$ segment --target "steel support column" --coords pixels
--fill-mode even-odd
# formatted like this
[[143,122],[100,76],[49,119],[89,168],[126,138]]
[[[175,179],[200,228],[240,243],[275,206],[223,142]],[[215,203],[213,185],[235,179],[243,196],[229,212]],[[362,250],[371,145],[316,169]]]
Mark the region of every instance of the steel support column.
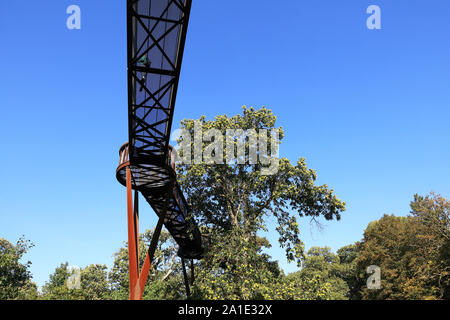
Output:
[[143,295],[153,259],[160,236],[166,214],[173,191],[173,184],[170,185],[163,212],[160,216],[156,227],[153,233],[150,245],[141,271],[139,271],[139,237],[138,214],[138,193],[136,190],[134,199],[135,205],[133,209],[132,185],[131,169],[128,167],[126,172],[127,178],[127,209],[128,231],[128,244],[129,266],[129,288],[130,292],[129,297],[130,300],[142,300]]
[[137,236],[136,231],[137,231],[135,213],[133,209],[132,189],[131,172],[129,166],[126,170],[127,182],[127,211],[128,233],[128,244],[129,266],[129,276],[130,296],[130,300],[134,300],[135,296],[135,291],[138,280],[139,269],[138,260]]
[[182,265],[182,269],[184,278],[185,285],[187,298],[189,298],[191,294],[190,292],[189,281],[186,270],[185,261],[185,259],[183,258],[181,258]]

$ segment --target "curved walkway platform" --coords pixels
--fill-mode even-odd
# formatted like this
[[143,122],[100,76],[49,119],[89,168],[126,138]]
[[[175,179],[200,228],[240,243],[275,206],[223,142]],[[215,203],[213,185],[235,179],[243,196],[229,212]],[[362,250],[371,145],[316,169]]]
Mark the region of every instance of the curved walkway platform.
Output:
[[186,201],[176,180],[175,165],[170,146],[169,157],[170,161],[157,161],[160,159],[153,159],[152,164],[147,163],[132,165],[130,164],[128,142],[121,147],[119,152],[120,158],[116,174],[117,179],[122,185],[126,186],[126,168],[129,167],[131,171],[132,180],[132,189],[140,192],[153,209],[158,216],[164,213],[164,208],[167,195],[170,195],[168,207],[164,217],[164,224],[179,246],[179,250],[178,255],[185,259],[201,259],[203,254],[201,235],[195,222],[189,214],[189,209]]

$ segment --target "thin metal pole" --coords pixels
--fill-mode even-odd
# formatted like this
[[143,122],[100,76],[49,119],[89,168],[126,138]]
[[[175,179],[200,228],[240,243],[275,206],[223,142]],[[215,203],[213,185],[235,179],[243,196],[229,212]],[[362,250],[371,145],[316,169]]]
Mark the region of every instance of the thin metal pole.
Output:
[[135,190],[134,197],[134,218],[135,236],[136,256],[138,275],[139,273],[139,269],[140,265],[139,260],[139,194],[138,190]]
[[188,298],[189,298],[191,294],[190,291],[188,278],[186,270],[184,258],[181,258],[182,264],[183,273],[184,279],[186,290],[186,294]]
[[191,279],[190,283],[191,281],[191,286],[193,286],[195,280],[194,269],[194,262],[192,258],[191,260]]

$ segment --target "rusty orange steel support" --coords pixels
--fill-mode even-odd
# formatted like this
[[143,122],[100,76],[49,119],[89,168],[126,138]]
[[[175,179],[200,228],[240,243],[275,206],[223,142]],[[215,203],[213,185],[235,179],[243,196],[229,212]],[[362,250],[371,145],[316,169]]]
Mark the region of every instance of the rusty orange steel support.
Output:
[[130,300],[133,300],[135,296],[135,289],[138,277],[138,270],[137,259],[138,255],[136,245],[135,221],[134,216],[132,194],[132,189],[131,172],[129,166],[126,170],[127,190],[127,211],[128,233],[128,244],[129,266],[129,276],[130,296]]
[[127,210],[128,232],[128,244],[129,266],[129,280],[130,296],[130,300],[135,300],[139,299],[140,293],[139,279],[138,250],[137,243],[138,245],[138,221],[135,215],[136,213],[133,209],[132,189],[131,172],[129,166],[126,170],[127,190]]
[[[133,207],[132,184],[131,170],[127,166],[126,171],[127,203],[128,240],[129,280],[129,288],[130,292],[129,297],[130,300],[142,300],[146,282],[147,282],[151,266],[151,261],[154,255],[161,230],[163,226],[164,215],[160,216],[158,223],[153,234],[149,248],[141,270],[139,270],[139,244],[138,199],[138,193],[135,194],[135,198],[134,209]],[[166,211],[169,201],[169,197],[167,197],[164,211]]]
[[148,277],[151,266],[151,259],[153,258],[156,248],[157,242],[159,238],[159,235],[161,231],[164,217],[160,217],[158,221],[158,223],[153,234],[149,248],[141,271],[139,277],[139,282],[138,284],[141,289],[140,298],[141,299],[142,299],[143,293]]

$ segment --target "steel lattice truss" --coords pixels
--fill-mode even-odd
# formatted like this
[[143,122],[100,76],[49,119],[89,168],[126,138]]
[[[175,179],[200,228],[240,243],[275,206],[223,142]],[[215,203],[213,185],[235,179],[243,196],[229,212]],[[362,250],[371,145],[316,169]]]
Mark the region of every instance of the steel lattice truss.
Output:
[[146,159],[161,156],[167,156],[167,152],[177,90],[191,4],[191,0],[163,0],[153,1],[145,0],[132,1],[128,0],[128,76],[129,98],[129,126],[130,158],[132,162],[142,162]]
[[[194,221],[192,216],[189,215],[187,206],[185,205],[186,201],[178,185],[173,190],[169,201],[164,218],[164,224],[168,230],[172,235],[180,247],[178,254],[182,257],[197,258],[201,258],[202,253],[201,246],[201,235]],[[166,196],[165,194],[143,194],[147,201],[158,214],[160,216],[164,209],[164,200]]]

